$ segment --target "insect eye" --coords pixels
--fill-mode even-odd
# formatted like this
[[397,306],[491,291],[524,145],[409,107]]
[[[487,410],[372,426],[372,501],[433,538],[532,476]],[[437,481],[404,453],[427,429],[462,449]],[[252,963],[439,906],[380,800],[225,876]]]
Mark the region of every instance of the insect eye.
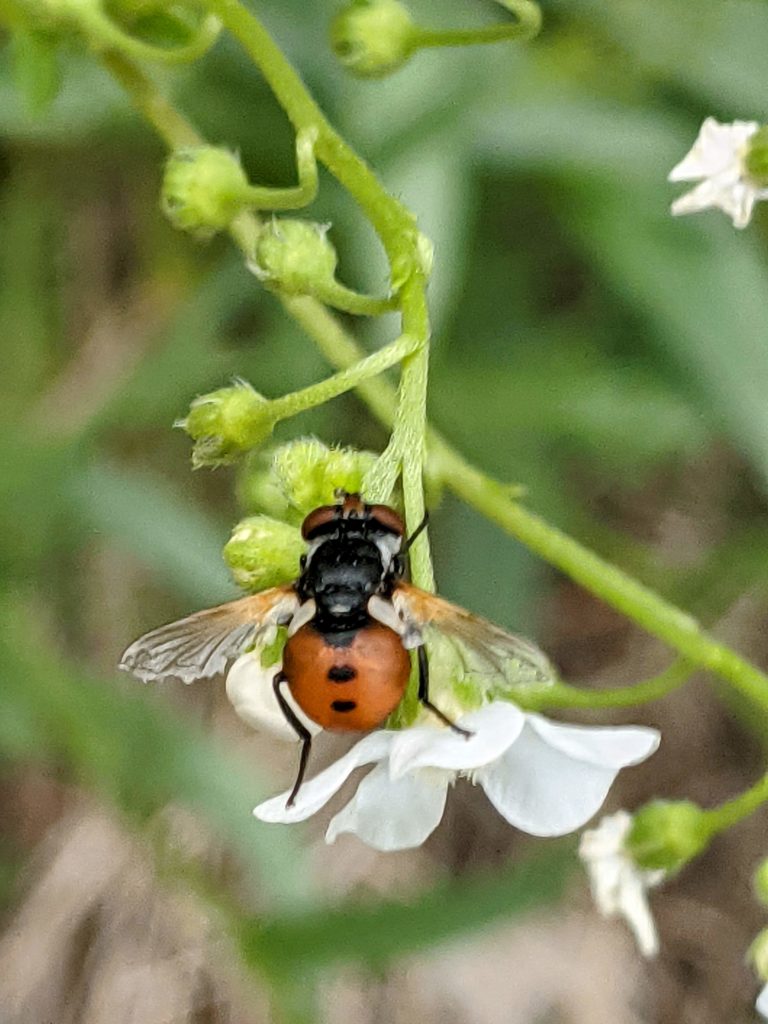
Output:
[[340,506],[322,506],[309,513],[303,522],[301,531],[302,537],[306,540],[310,540],[316,533],[319,529],[334,521],[338,517]]
[[384,529],[393,533],[399,536],[403,536],[405,532],[405,524],[399,514],[391,507],[381,504],[377,504],[369,506],[369,514],[372,520],[373,520]]

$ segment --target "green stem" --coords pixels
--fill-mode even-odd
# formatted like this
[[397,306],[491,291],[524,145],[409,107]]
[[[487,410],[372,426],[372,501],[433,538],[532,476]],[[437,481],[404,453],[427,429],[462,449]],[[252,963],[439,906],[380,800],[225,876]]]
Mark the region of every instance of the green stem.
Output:
[[165,48],[142,42],[120,28],[96,6],[78,3],[73,5],[72,12],[94,46],[109,50],[116,50],[135,60],[144,61],[155,61],[168,64],[188,63],[198,59],[213,45],[220,31],[220,23],[215,17],[207,16],[190,42],[177,47]]
[[511,688],[508,693],[509,699],[526,711],[538,711],[549,708],[618,708],[634,706],[660,699],[685,683],[694,671],[694,666],[681,659],[659,675],[639,683],[620,688],[599,690],[588,688],[581,688],[558,682],[541,689]]
[[134,63],[121,53],[109,50],[101,55],[101,60],[113,76],[127,92],[132,101],[171,149],[202,146],[206,142],[185,117],[159,92],[155,86]]
[[297,131],[296,140],[296,151],[297,169],[299,182],[298,186],[286,188],[274,188],[255,186],[250,186],[246,193],[247,200],[252,207],[259,210],[281,210],[298,209],[310,204],[317,195],[319,184],[317,164],[315,159],[314,150],[317,134],[315,128]]
[[[239,41],[261,71],[280,104],[297,130],[315,127],[317,131],[315,154],[360,205],[381,239],[392,265],[405,261],[409,267],[416,262],[414,254],[417,238],[414,218],[382,185],[372,170],[353,150],[332,127],[295,70],[258,19],[237,0],[205,0],[207,7]],[[412,333],[404,323],[403,332]]]
[[318,286],[314,289],[315,297],[326,305],[353,315],[373,317],[398,310],[399,302],[398,295],[384,298],[363,294],[348,288],[337,281],[333,281]]
[[318,383],[274,400],[270,404],[270,413],[277,420],[285,419],[322,404],[342,394],[360,386],[363,382],[371,379],[401,361],[413,351],[416,344],[412,338],[404,335],[369,356],[358,361],[350,367]]
[[753,786],[730,801],[724,803],[718,807],[710,809],[704,812],[713,836],[722,832],[749,816],[765,804],[768,799],[768,773]]
[[519,39],[524,40],[534,37],[540,31],[542,20],[541,11],[538,4],[525,0],[500,0],[503,6],[516,16],[517,21],[510,24],[501,24],[475,29],[434,30],[416,26],[410,43],[414,50],[423,48],[459,46],[492,43]]

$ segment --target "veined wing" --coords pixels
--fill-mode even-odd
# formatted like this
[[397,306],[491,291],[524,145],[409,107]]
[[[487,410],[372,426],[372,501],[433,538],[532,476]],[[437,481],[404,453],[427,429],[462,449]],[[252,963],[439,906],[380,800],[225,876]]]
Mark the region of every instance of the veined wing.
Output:
[[[441,598],[406,583],[398,583],[393,598],[393,604],[405,621],[414,623],[417,628],[432,627],[467,650],[481,662],[485,673],[491,670],[512,685],[545,685],[557,679],[557,673],[545,654],[530,641],[508,632],[491,622]],[[466,669],[472,670],[472,659],[464,659]]]
[[298,600],[291,585],[270,589],[232,602],[199,612],[151,631],[133,642],[123,654],[119,667],[132,673],[146,683],[172,678],[188,683],[223,673],[228,663],[235,658],[249,645],[260,630],[289,620],[298,605]]

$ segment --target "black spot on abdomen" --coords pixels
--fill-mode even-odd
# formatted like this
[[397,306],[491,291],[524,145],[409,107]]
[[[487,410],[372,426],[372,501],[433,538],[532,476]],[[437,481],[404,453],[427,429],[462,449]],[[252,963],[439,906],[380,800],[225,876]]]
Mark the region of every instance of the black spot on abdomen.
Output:
[[347,700],[336,700],[331,703],[331,708],[335,711],[344,713],[346,712],[350,712],[356,709],[357,705],[357,701]]
[[356,669],[350,665],[334,665],[328,670],[327,677],[330,681],[341,683],[351,681],[356,677],[357,673]]

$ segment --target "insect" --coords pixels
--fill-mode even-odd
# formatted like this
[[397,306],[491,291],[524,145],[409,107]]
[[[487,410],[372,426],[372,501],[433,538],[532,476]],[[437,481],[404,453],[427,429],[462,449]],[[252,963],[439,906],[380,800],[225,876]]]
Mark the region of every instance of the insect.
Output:
[[426,525],[426,518],[407,540],[403,520],[391,506],[364,503],[360,495],[340,492],[338,503],[313,510],[303,521],[302,534],[307,544],[297,581],[194,614],[145,634],[126,649],[119,665],[147,682],[176,677],[186,683],[222,674],[230,661],[281,625],[288,626],[281,668],[277,669],[272,686],[280,709],[302,743],[298,772],[287,804],[292,805],[303,780],[311,747],[311,735],[286,698],[284,687],[307,717],[327,730],[366,731],[381,725],[403,698],[411,672],[410,651],[415,650],[418,666],[418,700],[449,728],[470,736],[431,702],[425,638],[433,628],[453,642],[469,669],[514,678],[515,682],[547,682],[553,678],[553,670],[543,653],[530,643],[465,610],[404,581],[407,551]]

